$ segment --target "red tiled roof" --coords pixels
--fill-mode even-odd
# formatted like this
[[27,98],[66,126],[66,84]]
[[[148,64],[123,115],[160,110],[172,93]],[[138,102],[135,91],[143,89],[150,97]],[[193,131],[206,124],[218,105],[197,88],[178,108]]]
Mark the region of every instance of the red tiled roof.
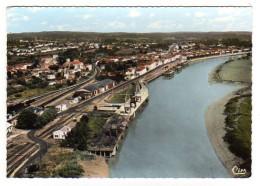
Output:
[[14,67],[12,66],[8,66],[7,69],[9,71],[14,70]]
[[40,58],[52,58],[52,56],[43,56]]
[[18,69],[18,71],[23,72],[28,72],[30,70],[26,69]]
[[79,64],[83,64],[83,62],[79,61],[74,61],[70,63],[73,65]]
[[151,65],[155,62],[150,62],[148,63],[147,64],[147,65]]
[[141,71],[145,69],[145,67],[140,67],[135,71]]

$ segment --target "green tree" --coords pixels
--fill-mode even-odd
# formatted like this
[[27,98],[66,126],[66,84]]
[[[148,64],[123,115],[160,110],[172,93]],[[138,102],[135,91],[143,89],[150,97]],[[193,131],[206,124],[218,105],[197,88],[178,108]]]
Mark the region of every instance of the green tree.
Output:
[[55,108],[52,107],[48,109],[49,110],[44,111],[42,115],[38,116],[37,121],[39,127],[41,127],[45,125],[51,121],[52,121],[56,118],[57,114],[57,112]]
[[26,110],[25,110],[23,111],[22,111],[20,115],[18,117],[17,128],[26,129],[34,129],[38,127],[37,119],[37,115],[34,113],[30,111]]

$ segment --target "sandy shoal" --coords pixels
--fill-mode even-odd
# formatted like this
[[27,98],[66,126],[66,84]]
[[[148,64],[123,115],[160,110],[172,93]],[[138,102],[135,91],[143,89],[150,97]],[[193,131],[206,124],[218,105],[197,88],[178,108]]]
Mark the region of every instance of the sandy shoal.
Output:
[[225,128],[225,117],[224,113],[225,105],[233,96],[234,98],[234,91],[226,96],[219,100],[211,104],[206,110],[205,115],[206,125],[208,136],[213,147],[218,157],[222,163],[228,171],[230,176],[234,178],[234,176],[231,169],[236,165],[240,165],[243,161],[242,159],[236,156],[233,153],[232,154],[228,148],[228,144],[225,142],[223,138],[226,133]]
[[108,178],[109,176],[109,168],[106,162],[104,157],[99,156],[94,159],[95,160],[87,161],[80,161],[79,163],[82,167],[85,172],[84,172],[82,177],[87,178]]

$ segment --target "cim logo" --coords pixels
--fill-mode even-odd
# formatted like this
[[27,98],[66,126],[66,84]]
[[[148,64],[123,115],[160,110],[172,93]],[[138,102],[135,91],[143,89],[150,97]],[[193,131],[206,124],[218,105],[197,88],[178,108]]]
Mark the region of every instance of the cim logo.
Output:
[[236,175],[242,175],[246,174],[246,169],[242,169],[237,167],[238,166],[234,166],[232,169],[233,174]]

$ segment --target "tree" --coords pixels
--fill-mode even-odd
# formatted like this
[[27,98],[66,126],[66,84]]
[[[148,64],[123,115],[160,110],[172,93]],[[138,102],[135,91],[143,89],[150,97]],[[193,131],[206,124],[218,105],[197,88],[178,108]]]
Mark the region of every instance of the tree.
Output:
[[17,128],[26,129],[33,129],[38,127],[37,119],[37,115],[34,113],[30,111],[26,110],[25,110],[23,111],[22,111],[20,115],[18,117]]
[[57,114],[57,112],[55,108],[49,108],[48,110],[44,111],[42,115],[38,116],[37,121],[39,127],[42,127],[51,121],[52,121],[56,118]]

